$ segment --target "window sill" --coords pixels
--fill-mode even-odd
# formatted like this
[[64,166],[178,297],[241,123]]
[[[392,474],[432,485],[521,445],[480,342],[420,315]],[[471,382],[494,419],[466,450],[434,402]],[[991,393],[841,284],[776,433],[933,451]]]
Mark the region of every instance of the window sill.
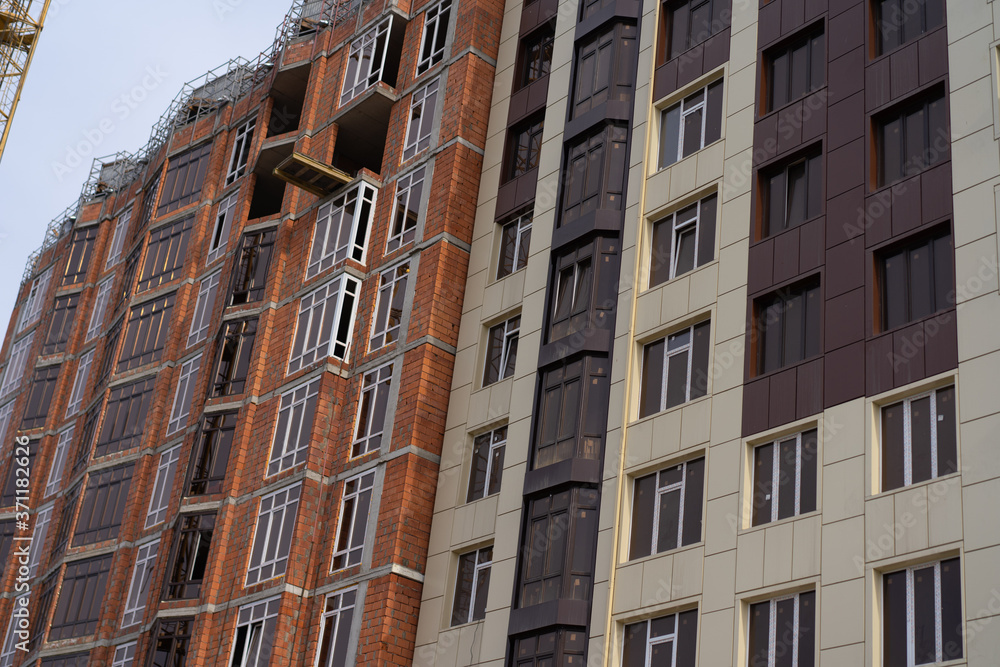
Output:
[[695,543],[685,545],[669,550],[651,554],[647,556],[639,558],[620,561],[617,566],[619,568],[650,562],[662,557],[673,556],[688,551],[700,548],[704,548],[705,544],[704,538]]
[[737,535],[749,534],[771,527],[793,523],[797,520],[814,518],[822,515],[822,508],[817,509],[806,513],[795,515],[774,521],[754,526],[753,525],[740,527],[737,532]]
[[885,491],[879,491],[865,497],[865,501],[889,497],[897,494],[932,485],[939,482],[948,482],[961,479],[961,470],[958,471],[919,482]]
[[631,428],[639,424],[656,419],[656,418],[681,409],[688,406],[712,399],[712,393],[709,389],[705,395],[665,409],[655,413],[637,419],[627,424],[627,428]]

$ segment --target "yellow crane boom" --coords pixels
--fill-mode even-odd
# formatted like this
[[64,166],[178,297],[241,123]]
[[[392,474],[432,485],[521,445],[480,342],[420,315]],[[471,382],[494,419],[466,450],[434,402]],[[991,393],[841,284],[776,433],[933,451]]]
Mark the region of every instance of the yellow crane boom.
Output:
[[24,82],[49,5],[51,0],[0,0],[0,159],[2,157],[10,129],[13,116],[20,98]]

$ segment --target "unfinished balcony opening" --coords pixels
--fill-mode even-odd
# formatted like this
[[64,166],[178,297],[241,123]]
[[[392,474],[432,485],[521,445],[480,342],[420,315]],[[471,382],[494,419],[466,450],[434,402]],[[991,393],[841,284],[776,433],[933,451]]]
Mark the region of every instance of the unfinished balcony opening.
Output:
[[309,62],[289,68],[280,70],[276,74],[270,94],[273,102],[267,133],[267,137],[271,137],[284,134],[298,130],[303,109],[311,68]]

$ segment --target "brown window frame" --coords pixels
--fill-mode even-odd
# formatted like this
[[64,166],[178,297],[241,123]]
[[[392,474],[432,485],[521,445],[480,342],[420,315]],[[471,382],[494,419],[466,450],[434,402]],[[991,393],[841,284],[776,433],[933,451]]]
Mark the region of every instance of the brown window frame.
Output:
[[546,76],[550,73],[552,56],[554,44],[554,20],[544,24],[520,40],[519,49],[518,80],[515,90],[521,89]]
[[154,397],[156,375],[129,384],[117,386],[111,389],[104,411],[104,415],[94,454],[98,457],[131,449],[140,445],[147,419],[148,412]]
[[57,354],[64,352],[74,326],[77,307],[79,302],[80,293],[55,297],[53,312],[41,351],[41,356]]
[[195,218],[193,214],[173,223],[161,226],[150,232],[144,261],[135,290],[136,295],[179,278],[187,258],[189,241]]
[[227,411],[208,414],[204,416],[188,468],[188,478],[185,484],[186,496],[193,496],[215,494],[222,491],[235,437],[235,431],[238,424],[238,411]]
[[86,277],[93,254],[94,246],[98,235],[99,225],[91,225],[91,226],[75,230],[73,236],[69,250],[67,263],[61,285],[63,287],[77,285],[84,282]]
[[537,168],[540,155],[544,130],[544,110],[528,118],[508,130],[506,152],[503,171],[504,182],[508,182],[524,175]]
[[534,444],[531,457],[531,469],[538,469],[574,458],[596,460],[601,456],[605,434],[606,409],[610,393],[610,368],[606,357],[584,356],[570,359],[542,371],[539,381]]
[[[150,632],[151,640],[145,667],[154,667],[158,665],[171,665],[171,667],[184,667],[190,648],[189,644],[193,636],[194,617],[172,617],[157,619],[155,626]],[[157,662],[159,653],[165,653],[163,662]]]
[[171,552],[171,556],[164,580],[163,600],[172,600],[196,599],[200,597],[211,553],[211,545],[217,518],[214,512],[209,513],[183,514],[178,517],[174,530],[174,541]]
[[201,192],[210,160],[213,144],[209,142],[186,151],[179,155],[169,158],[164,181],[163,191],[156,212],[157,217],[179,209],[195,201],[197,197]]
[[211,397],[218,397],[242,394],[245,390],[250,373],[250,367],[257,330],[258,321],[257,317],[228,321],[223,324],[218,338],[216,358],[213,368],[214,372],[212,382]]
[[48,636],[50,642],[95,634],[106,602],[104,598],[111,569],[113,554],[108,554],[100,557],[68,563],[64,575]]
[[229,305],[240,305],[260,301],[264,296],[267,286],[267,279],[277,237],[277,227],[243,233],[235,258],[229,293]]
[[629,23],[617,22],[608,25],[597,33],[587,37],[575,47],[574,76],[570,117],[576,118],[608,102],[617,101],[631,104],[634,96],[635,81],[634,77],[638,48],[638,27]]
[[136,305],[132,307],[125,325],[125,337],[115,370],[116,373],[126,372],[147,364],[157,362],[161,359],[166,346],[170,327],[170,320],[176,297],[176,292]]
[[83,496],[83,500],[73,536],[72,546],[80,546],[117,538],[128,506],[128,499],[135,463],[122,465],[89,473]]
[[55,390],[58,384],[61,365],[55,365],[36,369],[33,375],[27,399],[21,426],[21,430],[28,430],[44,426],[48,418],[55,396]]

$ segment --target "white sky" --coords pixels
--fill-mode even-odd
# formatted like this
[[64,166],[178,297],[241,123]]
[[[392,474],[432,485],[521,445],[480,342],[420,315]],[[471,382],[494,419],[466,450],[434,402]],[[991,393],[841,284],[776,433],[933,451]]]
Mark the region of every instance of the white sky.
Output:
[[0,165],[0,331],[6,331],[28,254],[41,244],[47,223],[74,202],[90,172],[91,160],[121,151],[135,152],[146,143],[151,129],[185,83],[237,56],[250,58],[269,47],[292,0],[174,0],[152,3],[141,0],[52,0]]

